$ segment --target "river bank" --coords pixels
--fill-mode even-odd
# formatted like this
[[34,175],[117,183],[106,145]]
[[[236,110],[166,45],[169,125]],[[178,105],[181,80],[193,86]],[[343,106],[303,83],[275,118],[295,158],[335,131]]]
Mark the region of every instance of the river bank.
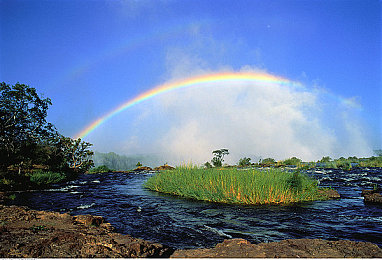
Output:
[[86,257],[170,257],[174,258],[179,257],[185,258],[190,257],[288,257],[294,258],[299,257],[319,258],[328,257],[336,257],[369,258],[382,257],[382,249],[376,245],[369,242],[358,242],[345,240],[333,241],[318,239],[290,239],[277,242],[253,244],[243,239],[228,239],[212,248],[177,250],[167,246],[114,232],[112,226],[99,216],[84,215],[72,216],[66,213],[33,210],[26,207],[0,205],[0,257],[69,257],[73,258]]

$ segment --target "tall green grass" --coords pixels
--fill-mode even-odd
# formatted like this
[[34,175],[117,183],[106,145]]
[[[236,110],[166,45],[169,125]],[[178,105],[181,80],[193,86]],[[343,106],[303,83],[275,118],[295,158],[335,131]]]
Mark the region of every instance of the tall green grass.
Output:
[[179,167],[174,170],[158,173],[147,180],[144,186],[151,190],[185,197],[200,200],[215,202],[246,204],[274,204],[316,200],[321,199],[325,199],[318,191],[318,184],[316,180],[312,179],[305,174],[297,172],[288,172],[277,169],[271,169],[264,171],[255,169],[247,170],[240,170],[233,168],[226,169],[224,168],[200,169],[196,167]]
[[66,179],[66,175],[64,173],[60,173],[48,171],[36,170],[30,176],[30,181],[39,185],[46,185],[51,184],[58,183]]

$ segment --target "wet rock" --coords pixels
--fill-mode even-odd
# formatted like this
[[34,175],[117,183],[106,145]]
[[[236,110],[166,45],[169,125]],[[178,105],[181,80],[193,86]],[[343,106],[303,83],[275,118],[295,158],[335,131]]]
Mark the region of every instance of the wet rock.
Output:
[[0,257],[26,257],[31,258],[38,257],[51,258],[55,257],[64,258],[68,257],[77,258],[91,258],[96,257],[100,258],[111,257],[169,257],[174,250],[165,246],[129,236],[111,232],[111,224],[105,223],[102,217],[86,215],[82,216],[71,216],[68,214],[62,214],[54,212],[39,211],[31,210],[25,207],[9,206],[0,205]]
[[382,204],[382,195],[380,190],[378,189],[376,190],[362,190],[362,195],[364,198],[364,202],[367,203],[371,203]]
[[331,189],[319,189],[318,192],[322,195],[323,195],[329,199],[338,199],[340,198],[340,194],[335,190]]
[[175,168],[166,164],[167,165],[164,165],[157,167],[154,168],[155,171],[170,170],[174,170]]
[[343,240],[337,241],[330,241],[319,239],[293,239],[277,242],[253,244],[243,239],[230,239],[218,244],[214,248],[206,249],[199,249],[177,250],[174,253],[170,258],[223,258],[221,257],[236,258],[246,257],[253,258],[330,258],[367,258],[382,257],[382,249],[376,245],[368,242],[359,242]]

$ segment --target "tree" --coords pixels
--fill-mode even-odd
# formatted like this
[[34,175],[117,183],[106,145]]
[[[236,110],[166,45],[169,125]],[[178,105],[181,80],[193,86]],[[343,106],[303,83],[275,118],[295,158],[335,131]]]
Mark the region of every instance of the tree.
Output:
[[224,156],[229,154],[228,149],[220,149],[212,152],[212,153],[214,156],[212,160],[211,159],[212,164],[216,167],[221,167],[223,162],[224,162]]
[[61,144],[64,157],[68,166],[73,170],[79,172],[84,172],[95,165],[91,159],[94,153],[89,148],[93,144],[86,142],[82,141],[81,138],[76,139],[72,139],[68,137],[61,136],[60,141],[61,139]]
[[292,157],[292,158],[287,159],[282,162],[286,165],[296,165],[296,166],[301,164],[302,160],[296,157]]
[[239,161],[238,165],[242,167],[250,166],[251,165],[250,161],[252,160],[249,158],[243,157],[245,158],[241,158]]
[[139,161],[136,165],[136,167],[141,167],[142,165]]
[[328,156],[324,157],[318,162],[324,163],[329,162],[332,160],[329,156]]
[[268,158],[264,159],[260,162],[263,164],[275,164],[276,163],[275,159],[271,158]]
[[36,149],[44,140],[52,136],[56,133],[54,126],[46,121],[47,110],[52,101],[48,98],[44,99],[40,98],[35,89],[23,84],[16,83],[13,87],[3,82],[0,85],[0,167],[2,171],[6,171],[8,167],[12,165],[18,167],[19,174],[22,168],[27,167],[32,164],[36,157]]

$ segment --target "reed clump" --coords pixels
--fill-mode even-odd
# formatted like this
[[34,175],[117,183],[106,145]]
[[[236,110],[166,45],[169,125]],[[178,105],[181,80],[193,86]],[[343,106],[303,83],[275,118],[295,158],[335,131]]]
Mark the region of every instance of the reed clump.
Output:
[[318,182],[300,171],[289,172],[278,169],[258,170],[260,169],[240,170],[233,168],[218,168],[202,169],[192,166],[181,166],[174,170],[162,172],[153,176],[146,181],[145,187],[151,190],[185,197],[199,200],[215,202],[252,205],[253,204],[273,204],[288,203],[326,199],[323,195],[318,192]]

